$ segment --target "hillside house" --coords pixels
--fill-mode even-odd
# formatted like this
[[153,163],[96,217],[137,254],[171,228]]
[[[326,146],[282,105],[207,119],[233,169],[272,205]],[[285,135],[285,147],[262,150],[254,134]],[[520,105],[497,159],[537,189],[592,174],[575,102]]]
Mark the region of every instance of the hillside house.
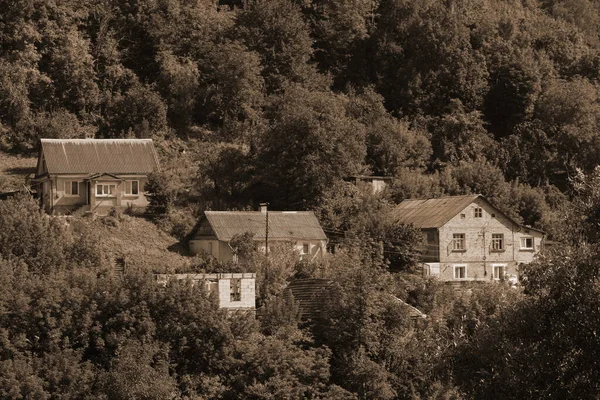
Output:
[[255,286],[256,274],[252,273],[207,273],[203,274],[156,274],[155,279],[158,284],[165,286],[171,281],[184,280],[191,280],[192,284],[203,284],[206,292],[210,295],[213,294],[217,296],[219,308],[235,311],[249,310],[254,312],[255,308]]
[[376,194],[381,192],[392,182],[392,177],[377,176],[363,175],[359,175],[355,176],[349,176],[344,180],[351,182],[359,188],[363,190],[369,190],[371,193]]
[[43,208],[50,214],[70,214],[76,211],[91,211],[104,213],[112,208],[145,207],[149,204],[144,189],[149,173],[159,170],[159,163],[152,139],[41,139],[41,146],[34,183]]
[[[189,247],[191,254],[198,254],[203,252],[214,257],[220,261],[235,261],[234,251],[230,244],[235,235],[252,234],[258,250],[264,252],[267,240],[270,246],[277,243],[291,243],[302,259],[311,260],[321,259],[326,253],[327,238],[313,212],[289,211],[267,211],[264,207],[259,211],[206,211],[198,223],[190,236]],[[267,238],[267,218],[268,220],[268,241]]]
[[530,263],[543,246],[544,233],[537,229],[521,225],[504,214],[481,195],[469,195],[465,196],[453,196],[422,200],[405,200],[395,208],[394,215],[398,222],[404,224],[411,224],[423,231],[423,244],[421,258],[425,274],[438,277],[441,281],[488,281],[518,278],[520,265]]

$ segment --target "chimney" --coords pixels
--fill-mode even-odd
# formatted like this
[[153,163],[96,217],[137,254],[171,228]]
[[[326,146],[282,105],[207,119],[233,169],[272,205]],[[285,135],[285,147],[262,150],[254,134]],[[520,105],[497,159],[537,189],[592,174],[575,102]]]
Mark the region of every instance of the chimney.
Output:
[[268,213],[267,212],[267,209],[268,203],[260,203],[260,212],[264,214]]

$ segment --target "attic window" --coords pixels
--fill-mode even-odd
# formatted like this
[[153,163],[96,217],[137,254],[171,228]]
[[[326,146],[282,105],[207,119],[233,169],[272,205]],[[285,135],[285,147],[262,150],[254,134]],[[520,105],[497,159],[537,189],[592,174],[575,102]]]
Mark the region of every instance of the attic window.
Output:
[[482,218],[482,208],[478,207],[474,209],[474,214],[475,218]]
[[460,215],[461,219],[465,219],[466,218],[466,214],[462,213]]

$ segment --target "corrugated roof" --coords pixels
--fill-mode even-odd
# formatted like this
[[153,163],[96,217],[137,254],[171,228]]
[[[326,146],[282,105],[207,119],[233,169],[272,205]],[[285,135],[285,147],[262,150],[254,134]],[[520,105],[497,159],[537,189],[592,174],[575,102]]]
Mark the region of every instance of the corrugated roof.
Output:
[[152,139],[41,139],[42,153],[47,167],[48,173],[53,174],[105,173],[124,174],[146,174],[159,169],[158,158],[153,144]]
[[291,282],[285,290],[284,294],[287,298],[291,292],[293,296],[294,300],[297,304],[299,309],[301,319],[306,320],[313,320],[319,316],[325,301],[328,301],[328,296],[330,292],[330,288],[333,284],[332,280],[324,279],[314,279],[309,278],[305,279],[297,279]]
[[[300,239],[326,240],[327,238],[313,212],[279,212],[269,211],[269,238],[274,240],[281,239]],[[205,215],[219,240],[228,241],[236,234],[243,234],[248,231],[253,234],[255,239],[265,238],[266,222],[266,214],[259,211],[242,212],[226,211],[206,211]]]
[[[322,310],[324,303],[331,300],[329,297],[334,281],[327,279],[306,278],[308,279],[298,279],[291,281],[284,292],[284,296],[288,297],[290,293],[293,295],[294,300],[298,305],[301,319],[306,320],[314,320],[319,316]],[[426,318],[426,314],[393,295],[388,295],[389,299],[403,308],[411,319]]]
[[424,229],[441,227],[479,197],[481,195],[466,195],[464,196],[450,196],[431,199],[409,200],[405,200],[393,209],[393,214],[397,221],[403,224],[412,224],[416,227]]

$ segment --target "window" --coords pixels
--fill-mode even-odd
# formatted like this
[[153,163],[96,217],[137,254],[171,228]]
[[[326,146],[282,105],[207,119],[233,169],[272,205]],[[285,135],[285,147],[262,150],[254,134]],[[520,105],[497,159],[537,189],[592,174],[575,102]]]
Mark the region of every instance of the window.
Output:
[[462,213],[461,212],[460,217],[461,219],[465,219],[466,218],[466,214]]
[[241,279],[239,278],[232,278],[230,281],[230,301],[232,302],[241,301]]
[[504,234],[492,234],[492,238],[491,249],[493,251],[503,251],[504,249]]
[[430,243],[434,243],[435,241],[435,232],[433,231],[427,231],[427,242]]
[[208,294],[213,293],[219,294],[218,293],[218,280],[216,279],[208,279],[206,280],[205,281],[205,289]]
[[79,182],[75,181],[66,181],[65,184],[65,195],[72,196],[79,196]]
[[309,243],[304,243],[303,246],[302,250],[302,254],[309,254],[309,251],[310,247]]
[[498,280],[503,279],[504,279],[505,271],[505,266],[503,265],[494,265],[493,268],[494,279]]
[[534,248],[534,241],[533,237],[521,237],[520,242],[520,249],[525,250],[533,250]]
[[97,184],[96,187],[96,196],[101,196],[106,197],[111,196],[115,196],[116,190],[116,185],[114,184]]
[[452,251],[464,251],[466,250],[465,239],[465,234],[463,233],[455,233],[454,235],[453,233],[452,247]]
[[454,279],[466,279],[466,265],[455,265],[454,268]]
[[477,207],[477,208],[474,209],[474,214],[475,218],[482,218],[482,208]]
[[139,181],[135,180],[130,180],[132,181],[126,181],[125,184],[125,194],[128,195],[139,195]]

